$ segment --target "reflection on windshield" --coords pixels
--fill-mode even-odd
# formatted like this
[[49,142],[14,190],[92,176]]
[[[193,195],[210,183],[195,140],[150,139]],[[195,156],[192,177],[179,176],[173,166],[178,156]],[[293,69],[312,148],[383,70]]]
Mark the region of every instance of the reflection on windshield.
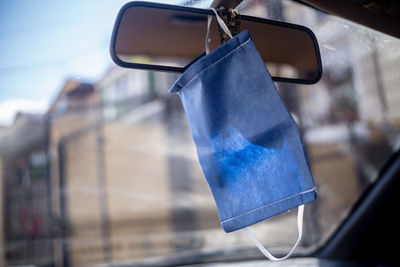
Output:
[[[0,264],[53,264],[57,266],[76,266],[109,263],[134,262],[157,256],[169,257],[171,265],[184,261],[193,263],[205,259],[215,259],[219,256],[232,259],[260,256],[253,246],[241,231],[225,234],[219,224],[217,211],[197,159],[195,149],[179,98],[167,93],[178,74],[122,69],[114,66],[93,84],[71,79],[65,83],[45,114],[19,113],[11,126],[0,128],[0,179],[1,183]],[[320,44],[324,73],[321,81],[314,86],[277,84],[283,99],[296,119],[304,139],[310,165],[319,192],[317,200],[306,207],[305,234],[297,253],[308,253],[324,243],[345,217],[364,189],[376,179],[381,169],[400,144],[400,94],[397,87],[400,82],[400,54],[398,40],[290,2],[270,1],[245,1],[238,10],[250,14],[304,24],[314,31]],[[275,253],[284,253],[296,240],[295,213],[287,213],[253,226],[258,238]],[[254,114],[261,117],[269,114]]]

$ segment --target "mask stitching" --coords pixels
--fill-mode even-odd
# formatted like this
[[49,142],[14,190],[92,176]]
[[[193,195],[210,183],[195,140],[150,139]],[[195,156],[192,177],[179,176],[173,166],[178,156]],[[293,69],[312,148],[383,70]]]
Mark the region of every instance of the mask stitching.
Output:
[[267,204],[257,208],[251,210],[241,214],[225,220],[220,223],[223,224],[229,221],[234,220],[240,217],[248,214],[253,212],[264,208],[290,199],[298,196],[301,195],[315,191],[316,191],[316,187],[314,185],[314,187],[310,189],[299,193],[289,197],[273,202]]
[[209,66],[196,74],[193,78],[182,87],[177,93],[180,95],[184,88],[185,87],[191,83],[194,80],[202,73],[215,65],[221,61],[234,52],[238,50],[237,49],[243,46],[248,43],[251,39],[252,38],[250,38],[245,41],[245,42],[238,46],[227,54]]

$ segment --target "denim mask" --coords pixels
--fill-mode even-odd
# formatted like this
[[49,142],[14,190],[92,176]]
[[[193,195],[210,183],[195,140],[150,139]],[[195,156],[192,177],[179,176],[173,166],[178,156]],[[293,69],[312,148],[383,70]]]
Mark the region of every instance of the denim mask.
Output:
[[[316,189],[307,162],[300,134],[294,121],[284,104],[272,80],[270,75],[247,30],[245,30],[211,52],[202,56],[194,61],[177,80],[169,92],[179,94],[183,104],[202,169],[216,203],[222,227],[228,233],[251,225],[314,200],[316,196]],[[299,210],[299,216],[302,220],[303,209]],[[251,232],[246,230],[253,240]],[[301,229],[301,221],[297,225]]]

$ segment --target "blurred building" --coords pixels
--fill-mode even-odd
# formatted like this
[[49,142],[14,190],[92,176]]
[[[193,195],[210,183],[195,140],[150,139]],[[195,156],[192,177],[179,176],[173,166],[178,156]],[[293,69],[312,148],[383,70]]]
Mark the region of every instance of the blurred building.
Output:
[[[72,80],[67,81],[51,105],[46,115],[18,114],[13,125],[0,131],[1,180],[2,190],[1,207],[5,207],[4,214],[4,234],[1,230],[0,241],[4,240],[5,247],[0,246],[1,253],[7,260],[7,264],[31,264],[65,266],[128,260],[149,255],[154,251],[168,253],[174,250],[173,236],[160,236],[156,233],[168,233],[173,227],[170,211],[177,208],[171,203],[171,186],[169,162],[165,146],[168,142],[163,113],[167,109],[174,113],[175,105],[166,100],[169,75],[113,68],[95,85]],[[185,224],[192,225],[193,218]],[[150,123],[142,123],[150,118]],[[142,154],[150,148],[155,149]],[[192,154],[191,161],[196,162]],[[144,187],[137,191],[138,186]],[[179,245],[186,247],[187,243]],[[154,138],[148,139],[149,134]]]
[[46,153],[47,149],[46,124],[45,115],[19,113],[10,127],[3,129],[0,135],[1,188],[1,205],[3,216],[2,232],[0,236],[0,245],[2,254],[0,260],[4,257],[8,265],[16,265],[34,263],[44,265],[52,261],[51,231],[49,174]]
[[94,85],[73,81],[67,81],[47,113],[49,128],[49,146],[51,182],[51,200],[54,234],[53,248],[56,265],[77,265],[104,262],[118,262],[158,255],[166,255],[182,250],[201,247],[202,241],[196,237],[195,230],[219,228],[215,207],[199,166],[182,107],[178,96],[168,96],[168,90],[177,75],[130,70],[114,67],[109,70],[98,83]]
[[[54,253],[54,259],[56,266],[67,266],[71,264],[70,251],[74,240],[79,237],[75,229],[75,223],[71,206],[71,201],[78,200],[82,208],[88,210],[88,215],[83,209],[78,210],[82,213],[82,220],[87,219],[91,211],[98,211],[96,207],[98,200],[81,194],[73,194],[77,190],[77,183],[81,184],[80,188],[84,188],[87,183],[91,183],[92,191],[97,193],[96,179],[96,143],[98,123],[98,96],[92,84],[72,80],[68,80],[64,85],[47,112],[49,127],[49,165],[51,177],[51,198],[54,235],[53,243]],[[93,224],[92,228],[95,232],[97,225]],[[86,234],[90,237],[91,231]],[[79,162],[76,166],[71,164]],[[96,240],[96,236],[92,238]]]
[[[108,204],[111,229],[112,257],[115,262],[125,261],[134,258],[143,258],[158,255],[167,255],[183,250],[200,248],[202,241],[196,235],[196,231],[219,227],[215,207],[198,163],[194,147],[179,98],[168,94],[168,90],[177,77],[177,74],[148,72],[115,68],[110,70],[97,85],[103,96],[104,123],[103,132],[105,139],[105,169],[108,194]],[[129,99],[132,106],[111,119],[107,110],[123,103]],[[120,83],[120,79],[131,80],[133,84],[121,88],[115,85]],[[126,94],[124,98],[111,101],[109,95]],[[136,92],[133,88],[138,88]]]
[[377,32],[343,19],[334,17],[303,6],[301,7],[290,1],[282,2],[284,20],[301,24],[311,28],[317,37],[322,57],[323,76],[316,86],[298,86],[299,100],[299,113],[302,118],[304,134],[314,177],[318,185],[320,199],[316,202],[318,211],[320,228],[322,233],[327,233],[336,228],[334,216],[340,216],[341,212],[348,210],[365,187],[377,178],[381,169],[400,144],[399,139],[400,106],[398,87],[400,83],[400,52],[397,39]]
[[303,114],[304,126],[307,130],[306,137],[310,143],[324,142],[329,143],[340,141],[348,144],[347,153],[352,153],[360,180],[361,187],[376,178],[379,170],[400,143],[398,132],[400,124],[400,107],[398,87],[400,80],[398,73],[400,66],[400,50],[396,39],[392,37],[366,28],[346,20],[337,18],[305,7],[299,8],[293,3],[285,2],[285,15],[288,20],[303,24],[311,28],[318,37],[319,46],[322,54],[323,76],[317,87],[300,86],[301,110]]

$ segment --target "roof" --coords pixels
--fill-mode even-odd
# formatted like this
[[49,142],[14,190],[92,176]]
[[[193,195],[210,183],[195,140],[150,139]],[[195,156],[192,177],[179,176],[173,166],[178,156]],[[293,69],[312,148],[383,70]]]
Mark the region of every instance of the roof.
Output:
[[47,112],[48,114],[54,112],[58,103],[64,96],[76,98],[83,98],[93,93],[95,89],[93,84],[85,82],[82,82],[74,80],[67,80],[64,85],[63,87],[53,102],[50,106]]

